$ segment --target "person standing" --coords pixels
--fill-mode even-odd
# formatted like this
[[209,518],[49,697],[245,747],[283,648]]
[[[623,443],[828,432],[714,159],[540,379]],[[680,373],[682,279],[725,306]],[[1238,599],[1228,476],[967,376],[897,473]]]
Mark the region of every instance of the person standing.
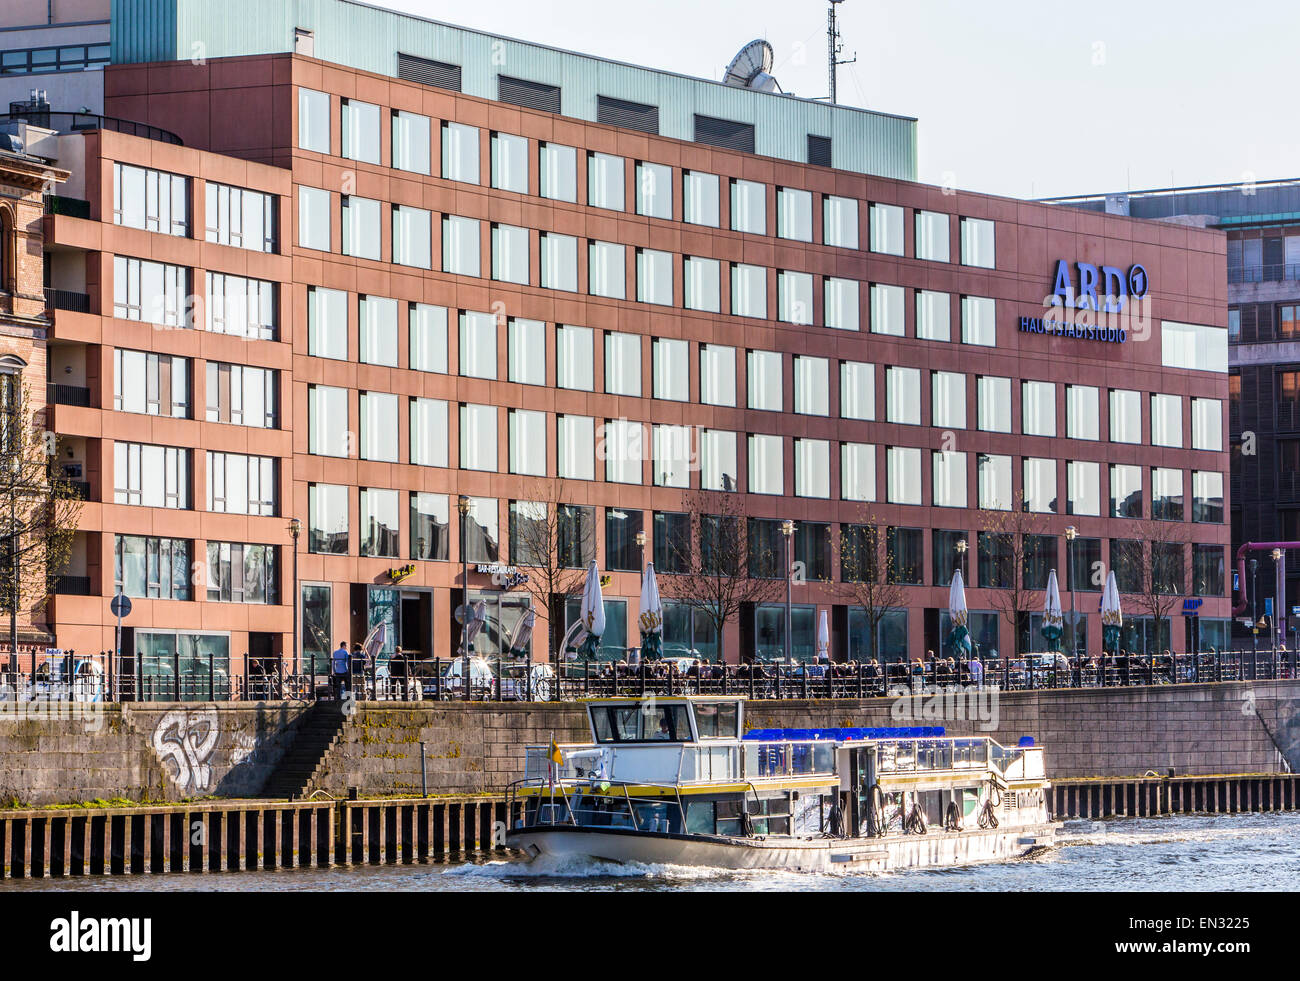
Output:
[[331,660],[331,669],[333,677],[333,685],[336,699],[341,700],[345,691],[350,688],[350,657],[346,641],[340,641],[338,648],[334,651]]

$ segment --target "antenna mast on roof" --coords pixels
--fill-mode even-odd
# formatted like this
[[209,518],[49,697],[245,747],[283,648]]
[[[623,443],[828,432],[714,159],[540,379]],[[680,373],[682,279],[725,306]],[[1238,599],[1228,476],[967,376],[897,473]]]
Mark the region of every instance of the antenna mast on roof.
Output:
[[840,39],[836,10],[836,6],[844,0],[829,0],[828,21],[828,62],[829,102],[834,105],[837,101],[837,66],[854,63],[857,59],[855,50],[853,57],[849,59],[840,59],[839,56],[843,49]]

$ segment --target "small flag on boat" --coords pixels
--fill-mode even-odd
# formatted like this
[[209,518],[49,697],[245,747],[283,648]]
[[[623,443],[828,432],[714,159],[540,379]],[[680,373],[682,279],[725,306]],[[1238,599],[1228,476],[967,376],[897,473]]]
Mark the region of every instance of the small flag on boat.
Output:
[[552,737],[549,749],[549,757],[550,761],[557,765],[563,764],[563,758],[560,749]]

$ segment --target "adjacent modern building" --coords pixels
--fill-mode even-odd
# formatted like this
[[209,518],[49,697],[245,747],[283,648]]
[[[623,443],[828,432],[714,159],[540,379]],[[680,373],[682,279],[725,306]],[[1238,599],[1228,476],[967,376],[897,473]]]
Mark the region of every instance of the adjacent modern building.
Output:
[[[60,127],[58,111],[10,126],[33,152],[73,173],[44,218],[51,426],[68,442],[67,466],[88,496],[67,582],[48,612],[59,647],[112,648],[111,596],[133,598],[123,648],[206,673],[209,657],[239,672],[242,658],[316,656],[387,621],[390,643],[426,657],[455,651],[462,589],[490,608],[477,652],[497,655],[532,599],[517,581],[532,565],[520,532],[545,504],[562,505],[564,565],[597,563],[607,578],[604,653],[617,658],[636,645],[641,566],[654,559],[667,600],[666,647],[712,657],[784,651],[785,603],[750,604],[721,638],[673,592],[674,558],[691,526],[683,501],[698,491],[741,495],[750,540],[782,546],[781,522],[794,521],[793,652],[811,657],[819,613],[828,612],[835,657],[897,656],[941,646],[953,570],[964,569],[973,635],[985,654],[1041,643],[1031,615],[1014,627],[996,612],[1009,582],[1040,591],[1054,568],[1081,615],[1079,647],[1098,653],[1100,577],[1146,521],[1166,521],[1180,574],[1165,591],[1201,597],[1200,642],[1223,644],[1227,630],[1227,285],[1224,233],[915,184],[915,121],[604,61],[345,2],[211,4],[115,0],[102,120],[91,129]],[[862,542],[867,525],[879,530],[905,600],[871,636],[845,588],[844,542]],[[1186,649],[1188,636],[1131,616],[1128,649]],[[989,521],[1008,513],[1034,516],[1019,570]],[[537,630],[532,654],[546,657],[546,630]]]
[[[1283,180],[1165,189],[1058,199],[1057,203],[1099,212],[1134,216],[1222,230],[1227,238],[1227,317],[1229,344],[1230,515],[1234,556],[1244,543],[1267,543],[1247,556],[1259,562],[1255,577],[1243,562],[1247,580],[1236,584],[1236,613],[1262,618],[1269,603],[1274,606],[1273,626],[1283,630],[1283,640],[1293,639],[1286,628],[1300,626],[1300,618],[1289,617],[1289,611],[1300,602],[1300,565],[1287,568],[1284,595],[1277,587],[1271,543],[1300,541],[1300,180]],[[1240,623],[1234,627],[1237,645],[1250,644],[1250,630]],[[1268,643],[1269,630],[1263,629],[1263,643]]]

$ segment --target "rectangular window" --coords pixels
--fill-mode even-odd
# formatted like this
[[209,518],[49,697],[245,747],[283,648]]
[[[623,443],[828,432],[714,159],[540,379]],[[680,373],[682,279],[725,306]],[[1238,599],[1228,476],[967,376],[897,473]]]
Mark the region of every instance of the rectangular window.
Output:
[[848,501],[870,502],[876,500],[876,448],[873,444],[853,443],[841,443],[841,499]]
[[748,408],[771,411],[783,411],[782,355],[776,352],[758,351],[749,351],[747,355]]
[[1099,389],[1091,386],[1066,385],[1066,395],[1067,437],[1072,439],[1099,440]]
[[605,527],[606,556],[605,561],[606,568],[618,571],[638,571],[642,569],[644,547],[636,544],[637,535],[643,533],[644,512],[640,510],[626,510],[607,508]]
[[812,324],[813,316],[813,276],[809,273],[782,270],[778,272],[778,319],[783,322],[804,325]]
[[794,444],[794,495],[798,498],[829,498],[831,494],[831,444],[825,439],[795,439]]
[[962,217],[960,221],[961,259],[962,265],[995,269],[995,226],[992,220]]
[[922,498],[921,449],[912,447],[888,447],[886,456],[887,498],[889,503],[898,504],[921,505]]
[[980,531],[977,538],[979,558],[978,563],[979,585],[984,588],[1014,588],[1014,540],[1011,534]]
[[1151,443],[1155,446],[1181,448],[1183,444],[1182,435],[1182,400],[1180,396],[1154,393],[1151,397]]
[[670,166],[642,161],[637,163],[637,173],[636,214],[669,220],[673,219],[672,185],[672,170]]
[[190,449],[116,441],[114,445],[114,503],[162,508],[185,509],[190,508]]
[[673,255],[667,252],[644,249],[637,249],[636,255],[637,267],[637,300],[640,302],[671,306],[674,302],[673,291]]
[[409,355],[410,367],[415,370],[446,374],[448,365],[447,324],[448,313],[445,307],[412,302],[409,307]]
[[949,429],[966,429],[966,376],[958,372],[932,371],[931,377],[932,412],[931,423],[934,427]]
[[546,385],[546,325],[541,321],[518,318],[511,318],[508,325],[508,379],[512,382],[535,385]]
[[945,213],[919,210],[915,214],[915,252],[918,259],[942,262],[950,262],[949,216]]
[[206,455],[207,468],[206,485],[206,509],[211,512],[247,515],[273,516],[277,514],[277,484],[278,458],[208,451]]
[[343,255],[379,261],[381,257],[381,237],[380,201],[345,194],[341,198],[341,220],[342,238],[341,249]]
[[981,297],[963,296],[961,303],[962,329],[962,343],[983,346],[996,346],[996,305],[994,299]]
[[511,408],[509,412],[509,473],[537,476],[545,476],[547,461],[546,412]]
[[736,403],[736,368],[735,349],[727,346],[703,344],[700,347],[700,400],[702,404],[734,407]]
[[399,520],[399,494],[397,490],[361,488],[359,492],[359,520],[360,554],[364,556],[397,558],[399,554],[400,531]]
[[731,229],[735,231],[762,235],[766,235],[766,186],[761,183],[736,178],[731,180]]
[[594,391],[594,359],[593,332],[591,328],[566,325],[557,325],[557,383],[558,387],[587,391]]
[[919,585],[923,584],[923,529],[889,527],[886,533],[886,551],[889,581],[893,583]]
[[748,492],[754,494],[768,494],[779,495],[784,493],[783,475],[784,469],[781,436],[752,434],[748,438],[748,454],[749,458],[748,477]]
[[1110,442],[1138,444],[1142,442],[1141,401],[1139,392],[1127,390],[1111,390],[1109,396],[1109,416]]
[[463,558],[470,563],[494,563],[498,561],[499,553],[499,507],[496,499],[471,497],[469,514],[463,517],[465,550]]
[[1142,467],[1135,465],[1112,464],[1109,468],[1110,500],[1110,516],[1120,518],[1142,518],[1143,511]]
[[208,299],[206,306],[206,327],[207,331],[252,339],[275,340],[277,335],[277,316],[276,285],[272,282],[219,273],[208,272],[206,276]]
[[683,185],[683,221],[687,223],[712,227],[719,227],[719,179],[716,175],[694,171],[684,170],[682,175]]
[[589,293],[594,296],[624,299],[626,294],[625,246],[607,242],[591,241],[588,243],[589,255],[588,269],[589,277]]
[[950,297],[948,293],[928,290],[917,290],[915,294],[916,304],[916,336],[920,339],[926,339],[946,342],[951,340],[950,309]]
[[794,411],[799,414],[825,416],[829,414],[829,363],[827,359],[808,356],[794,356]]
[[905,291],[903,287],[883,284],[872,284],[870,288],[871,322],[871,332],[902,337],[905,333]]
[[605,469],[604,479],[609,482],[629,484],[642,484],[642,465],[644,454],[644,434],[642,424],[624,419],[605,420],[602,434]]
[[278,375],[277,370],[208,361],[206,365],[206,420],[212,422],[219,422],[265,429],[276,429],[278,416]]
[[298,94],[298,148],[305,150],[326,154],[330,154],[330,96],[325,93],[299,87]]
[[781,238],[806,242],[812,242],[812,191],[782,187],[777,188],[777,236]]
[[412,397],[410,401],[409,437],[410,445],[410,462],[415,465],[445,468],[449,466],[448,432],[449,428],[449,406],[446,401],[428,398]]
[[875,399],[874,380],[874,365],[869,363],[846,361],[841,363],[840,394],[842,419],[874,420]]
[[447,215],[442,218],[442,272],[477,277],[481,275],[480,248],[480,224],[478,220],[457,216]]
[[967,504],[967,471],[966,454],[962,452],[946,451],[932,451],[932,489],[933,505],[937,507],[950,507],[965,508]]
[[641,396],[641,335],[606,331],[605,338],[605,391],[609,394],[637,397]]
[[886,387],[887,421],[893,423],[919,425],[921,421],[921,377],[919,369],[889,365],[886,369]]
[[443,122],[441,133],[441,155],[442,161],[441,176],[445,179],[477,185],[480,181],[479,152],[479,130],[475,127],[453,122]]
[[577,202],[577,156],[575,147],[543,142],[538,144],[539,162],[539,195],[544,198],[568,202]]
[[1152,518],[1157,520],[1184,521],[1183,473],[1182,469],[1166,468],[1151,468]]
[[661,400],[685,401],[689,400],[689,347],[687,341],[665,338],[655,338],[652,343],[653,361],[653,397]]
[[1227,595],[1225,589],[1225,567],[1224,548],[1219,545],[1210,545],[1194,544],[1192,548],[1193,574],[1192,590],[1195,596],[1212,596],[1221,597]]
[[429,117],[402,110],[392,110],[392,166],[397,169],[429,176],[431,170],[431,121]]
[[398,305],[395,299],[370,296],[359,296],[358,303],[360,331],[359,338],[359,359],[361,363],[396,367],[398,362]]
[[595,555],[595,508],[564,504],[559,504],[556,513],[557,532],[556,537],[557,562],[561,567],[578,569],[585,568]]
[[625,211],[625,194],[624,183],[625,163],[623,157],[592,151],[588,155],[588,205],[609,210]]
[[578,241],[576,237],[547,232],[540,234],[541,276],[541,284],[543,288],[575,292],[578,288],[578,262],[577,249]]
[[689,476],[693,463],[691,455],[690,427],[682,426],[654,425],[652,432],[652,473],[655,486],[685,488],[689,486]]
[[655,512],[653,518],[653,560],[657,571],[670,574],[681,574],[689,571],[693,537],[691,516],[685,513]]
[[432,213],[427,210],[394,204],[392,211],[392,261],[397,264],[426,269],[431,269],[431,245]]
[[380,130],[381,111],[379,106],[346,98],[341,98],[341,156],[348,159],[375,164],[379,164],[381,147]]
[[359,396],[360,424],[360,459],[384,462],[398,462],[398,396],[392,393],[372,392],[361,392]]
[[309,286],[307,290],[308,310],[308,355],[348,361],[348,327],[347,292],[314,286]]
[[981,431],[1011,433],[1011,379],[993,376],[980,376],[977,381],[977,403],[978,427]]
[[1222,400],[1193,397],[1191,401],[1192,417],[1192,448],[1196,450],[1223,451]]
[[[1097,573],[1105,567],[1102,560],[1102,539],[1078,537],[1072,543],[1067,540],[1067,579],[1061,588],[1089,592],[1101,592],[1105,584],[1105,578]],[[1080,620],[1080,640],[1082,645],[1085,624],[1082,614]],[[1067,612],[1066,621],[1068,626],[1070,617]]]
[[869,210],[869,226],[870,252],[899,256],[904,255],[904,210],[901,206],[877,203],[872,203]]
[[[113,221],[118,225],[178,236],[189,236],[189,179],[180,175],[114,162],[114,182]],[[210,209],[217,185],[209,184],[208,200]],[[209,210],[206,220],[210,226],[216,216]],[[216,241],[212,236],[214,230],[209,226],[208,241]]]
[[697,257],[685,256],[683,260],[684,280],[684,294],[683,303],[686,309],[715,313],[720,312],[720,260]]
[[193,327],[188,303],[190,271],[187,267],[119,256],[114,256],[114,317],[173,327]]
[[347,486],[312,483],[308,487],[309,493],[308,552],[319,554],[347,554],[349,546],[348,538],[349,534],[349,490]]
[[981,509],[1007,511],[1013,509],[1012,456],[998,455],[980,453],[977,458],[978,504]]
[[1057,468],[1055,460],[1045,459],[1025,458],[1023,462],[1023,482],[1024,490],[1022,506],[1023,511],[1039,513],[1058,513],[1057,486]]
[[465,403],[460,405],[460,430],[459,434],[460,464],[461,469],[495,472],[498,467],[497,438],[498,434],[497,406]]
[[1162,364],[1167,367],[1228,373],[1228,333],[1226,329],[1212,326],[1161,321]]
[[1223,477],[1222,472],[1204,471],[1192,471],[1192,513],[1191,517],[1193,522],[1222,524],[1224,520]]
[[1030,381],[1022,381],[1022,430],[1025,435],[1030,435],[1056,437],[1055,385],[1050,382]]
[[859,284],[856,280],[826,277],[824,281],[824,325],[829,328],[855,331],[859,329]]
[[1100,465],[1095,462],[1069,461],[1067,465],[1067,490],[1068,494],[1067,513],[1072,515],[1097,516],[1101,514],[1100,495]]
[[731,311],[732,315],[760,318],[766,318],[766,306],[767,292],[766,281],[767,271],[764,267],[737,263],[732,263],[731,268]]
[[859,244],[858,225],[858,203],[855,199],[826,195],[823,200],[823,235],[824,243],[829,246],[857,249]]
[[527,194],[529,189],[528,184],[528,140],[523,137],[506,133],[494,132],[491,137],[491,187],[523,194]]
[[191,599],[191,556],[192,544],[190,540],[129,535],[115,535],[114,582],[116,591],[130,597],[165,599],[187,601]]
[[178,418],[190,418],[190,399],[189,358],[120,349],[114,349],[114,410],[120,411]]
[[1056,568],[1058,555],[1058,540],[1054,536],[1031,534],[1025,534],[1023,546],[1023,588],[1039,590],[1046,589],[1051,571]]
[[733,432],[708,429],[700,429],[700,440],[701,488],[708,490],[735,491],[739,489],[738,476],[737,434]]
[[346,457],[349,449],[348,389],[309,384],[308,389],[309,454]]
[[967,578],[967,563],[965,551],[958,552],[958,543],[967,543],[967,532],[935,529],[932,532],[932,556],[933,586],[950,586],[957,571],[961,571]]
[[331,194],[325,190],[299,185],[298,229],[298,245],[303,248],[329,252],[331,248]]
[[461,311],[459,315],[460,326],[459,335],[460,376],[490,379],[497,378],[497,317],[489,313]]
[[448,495],[418,492],[410,492],[410,558],[417,560],[447,561],[450,554],[450,505]]
[[569,415],[558,415],[556,419],[557,425],[557,466],[558,476],[563,479],[594,480],[595,429],[593,417]]

